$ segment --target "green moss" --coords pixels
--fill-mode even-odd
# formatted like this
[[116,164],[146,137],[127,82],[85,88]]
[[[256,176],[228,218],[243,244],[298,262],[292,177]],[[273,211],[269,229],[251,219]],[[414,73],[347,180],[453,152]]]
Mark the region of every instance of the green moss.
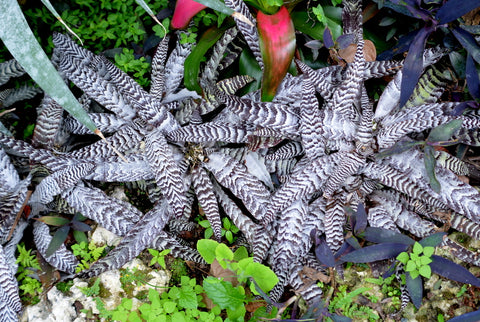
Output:
[[100,290],[99,291],[99,296],[102,298],[107,298],[111,296],[112,295],[108,288],[102,283],[100,283],[99,286]]
[[176,258],[169,262],[169,268],[171,272],[172,276],[170,280],[170,285],[175,285],[179,284],[182,276],[189,276],[189,273],[184,261],[181,259]]

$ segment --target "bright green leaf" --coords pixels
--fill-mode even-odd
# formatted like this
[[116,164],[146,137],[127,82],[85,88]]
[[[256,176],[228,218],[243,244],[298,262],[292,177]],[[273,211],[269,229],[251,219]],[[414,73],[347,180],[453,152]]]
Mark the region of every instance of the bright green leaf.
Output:
[[222,261],[220,260],[225,260],[229,261],[233,260],[233,253],[232,251],[227,245],[223,244],[218,244],[218,245],[215,250],[215,254],[216,258],[220,263]]
[[405,264],[409,261],[410,257],[408,253],[407,252],[403,252],[401,253],[395,258],[399,261],[404,264]]
[[430,257],[434,254],[435,248],[430,246],[427,246],[423,248],[423,254],[428,257]]
[[419,271],[417,270],[416,270],[409,272],[409,273],[412,279],[416,279],[419,275]]
[[219,243],[213,240],[207,239],[202,239],[197,242],[197,249],[206,262],[209,264],[213,263],[216,257],[216,255],[215,251]]
[[429,265],[432,261],[433,260],[429,257],[423,256],[420,257],[419,266]]
[[228,308],[232,310],[235,310],[244,305],[245,296],[239,289],[239,287],[233,287],[231,283],[223,281],[213,277],[208,277],[204,280],[203,287],[208,297],[216,304],[222,309]]
[[411,261],[408,261],[405,267],[405,271],[409,272],[413,272],[414,271],[417,269],[417,266],[415,262],[410,260]]
[[248,257],[248,251],[245,246],[240,246],[234,253],[234,255],[233,260],[238,261],[239,261],[243,259]]
[[270,291],[278,282],[278,278],[274,272],[268,267],[260,263],[252,262],[245,268],[245,273],[254,278],[257,283],[264,292]]
[[420,254],[423,252],[423,247],[420,243],[416,242],[415,243],[413,246],[413,254],[419,255]]
[[429,265],[426,265],[419,267],[419,271],[418,269],[419,274],[423,276],[423,277],[430,278],[431,276],[431,269]]

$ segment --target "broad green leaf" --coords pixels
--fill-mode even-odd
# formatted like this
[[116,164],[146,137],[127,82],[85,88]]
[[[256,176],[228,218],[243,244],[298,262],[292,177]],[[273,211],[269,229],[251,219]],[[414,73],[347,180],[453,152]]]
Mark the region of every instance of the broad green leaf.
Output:
[[446,123],[438,126],[430,131],[429,135],[427,139],[427,144],[440,142],[447,141],[458,131],[461,129],[463,120],[461,119],[456,119]]
[[441,186],[437,178],[436,177],[435,168],[436,160],[434,154],[434,148],[431,146],[427,145],[424,149],[424,159],[425,169],[427,174],[429,178],[429,182],[431,187],[435,192],[440,193],[441,191]]
[[68,87],[58,73],[39,44],[29,26],[16,0],[5,0],[0,2],[0,37],[7,48],[12,55],[20,64],[35,82],[50,96],[60,105],[66,109],[70,114],[89,129],[97,134],[100,133],[87,113],[76,99]]
[[233,253],[231,249],[229,249],[227,245],[223,244],[219,244],[216,248],[215,251],[215,255],[217,260],[222,267],[222,268],[226,268],[227,263],[233,260]]
[[419,242],[424,248],[424,255],[425,253],[425,248],[429,247],[429,246],[433,248],[441,244],[446,234],[445,232],[439,232],[437,233],[436,233],[426,237],[419,241]]
[[55,226],[62,226],[67,224],[71,221],[69,219],[57,216],[43,216],[37,219],[37,220],[42,222],[48,225]]
[[245,294],[240,290],[240,286],[238,287],[233,287],[231,283],[215,278],[210,276],[205,279],[203,283],[203,287],[208,297],[216,304],[222,309],[226,309],[235,310],[244,305],[245,298]]
[[88,243],[88,239],[84,231],[73,230],[73,235],[78,244],[79,243],[83,242]]
[[274,272],[268,267],[260,263],[252,262],[246,267],[245,272],[246,274],[251,276],[257,283],[264,292],[270,291],[278,282],[278,278]]
[[206,262],[209,264],[213,263],[216,257],[215,250],[219,244],[219,243],[213,240],[207,239],[202,239],[197,242],[197,249]]
[[62,226],[55,232],[46,251],[46,257],[52,256],[54,252],[59,249],[66,239],[68,235],[70,228],[69,226]]
[[195,91],[199,94],[202,94],[202,89],[198,81],[198,77],[200,69],[200,63],[204,60],[206,53],[220,38],[224,33],[227,28],[224,27],[220,28],[213,26],[205,31],[202,35],[197,44],[193,49],[189,56],[186,59],[184,65],[184,84],[186,88],[190,90]]
[[248,257],[248,251],[245,246],[240,246],[234,253],[234,255],[233,260],[238,261],[239,261],[243,259]]
[[404,152],[410,149],[414,146],[422,144],[424,144],[424,141],[400,141],[396,143],[391,147],[386,149],[385,149],[375,155],[376,160],[377,159],[381,159],[395,154],[399,154]]
[[165,311],[165,312],[169,314],[174,312],[177,306],[175,302],[171,301],[164,301],[163,303],[163,307]]

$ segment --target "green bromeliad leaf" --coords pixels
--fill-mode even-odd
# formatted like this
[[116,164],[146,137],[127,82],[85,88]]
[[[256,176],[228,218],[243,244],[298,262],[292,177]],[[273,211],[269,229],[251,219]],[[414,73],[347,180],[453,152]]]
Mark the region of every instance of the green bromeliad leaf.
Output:
[[0,37],[12,55],[20,64],[35,82],[50,96],[80,122],[93,132],[96,130],[96,126],[71,92],[54,67],[36,39],[27,22],[16,0],[6,0],[0,2]]

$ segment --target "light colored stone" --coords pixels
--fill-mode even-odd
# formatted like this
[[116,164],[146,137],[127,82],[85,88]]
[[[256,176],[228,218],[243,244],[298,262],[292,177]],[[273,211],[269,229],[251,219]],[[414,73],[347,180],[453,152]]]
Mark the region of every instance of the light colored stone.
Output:
[[118,245],[122,238],[114,234],[108,230],[100,226],[97,226],[91,236],[91,241],[97,246],[103,246],[105,245],[110,246],[114,246]]

